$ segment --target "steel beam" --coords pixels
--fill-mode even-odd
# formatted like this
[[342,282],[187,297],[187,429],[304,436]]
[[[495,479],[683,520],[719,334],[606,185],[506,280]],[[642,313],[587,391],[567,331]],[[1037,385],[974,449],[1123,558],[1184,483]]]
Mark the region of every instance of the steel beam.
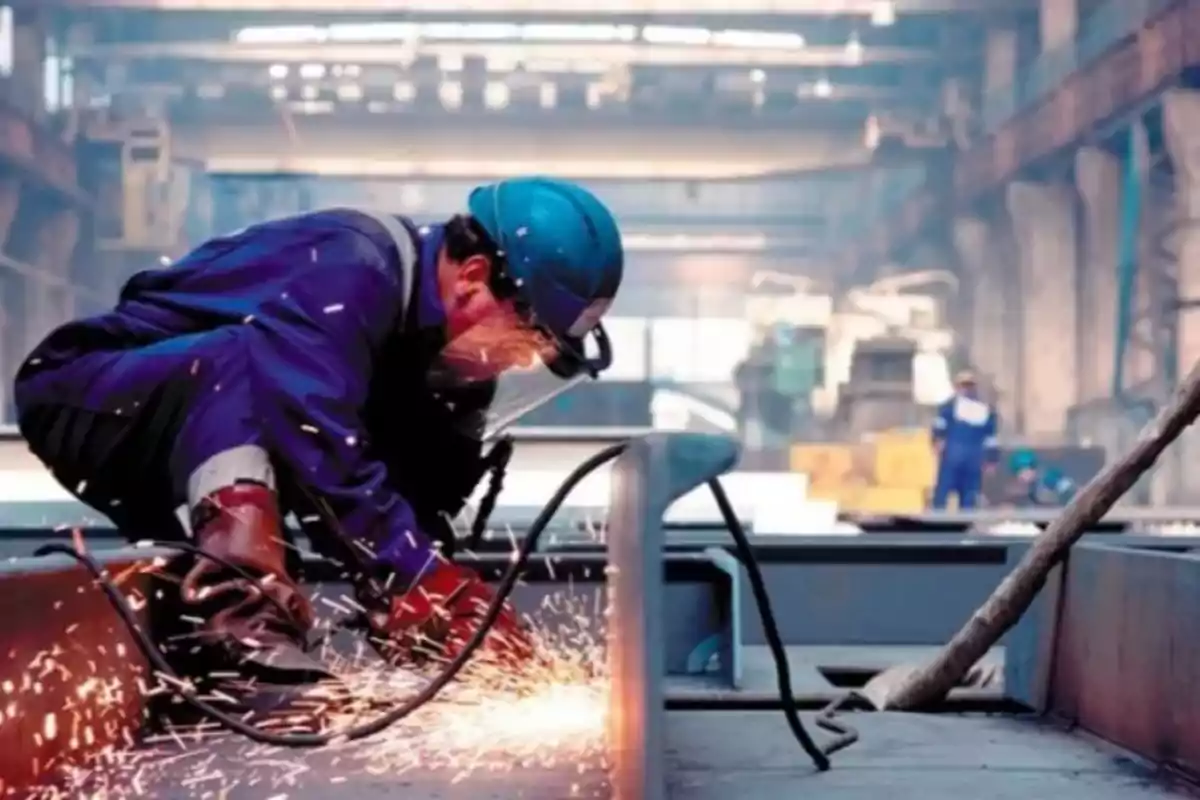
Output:
[[[714,16],[793,16],[802,17],[840,15],[871,17],[877,13],[880,0],[745,0],[739,3],[728,0],[405,0],[386,6],[389,12],[481,16],[493,15],[592,16],[619,16],[676,15],[688,17]],[[53,9],[138,9],[152,11],[295,12],[380,13],[380,0],[10,0],[9,5],[20,8]],[[1036,9],[1038,0],[892,0],[891,5],[897,15],[961,12],[1007,14]]]
[[632,65],[662,67],[701,67],[724,66],[772,68],[842,67],[909,62],[928,62],[946,56],[934,50],[908,47],[869,46],[856,51],[840,46],[773,47],[768,48],[578,42],[423,42],[416,46],[408,44],[313,42],[279,43],[244,43],[224,41],[143,42],[82,45],[69,49],[69,56],[77,61],[174,60],[274,64],[330,64],[347,63],[368,66],[387,66],[410,63],[417,57],[476,58],[506,62],[585,62],[617,68]]
[[663,518],[670,503],[687,492],[732,468],[738,457],[738,446],[730,439],[691,434],[655,434],[633,441],[614,466],[614,483],[608,536],[609,604],[608,654],[612,680],[609,739],[613,800],[663,800],[666,796],[664,764],[665,744],[665,666],[662,644],[664,633]]

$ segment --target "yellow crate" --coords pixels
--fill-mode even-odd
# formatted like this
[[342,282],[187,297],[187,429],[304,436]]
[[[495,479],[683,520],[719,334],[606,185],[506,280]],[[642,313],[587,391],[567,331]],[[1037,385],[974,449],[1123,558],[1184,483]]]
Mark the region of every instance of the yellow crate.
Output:
[[876,444],[881,444],[889,446],[907,445],[916,446],[932,447],[932,435],[930,430],[925,428],[906,428],[904,429],[894,429],[878,432],[872,437]]
[[873,483],[880,486],[901,489],[927,489],[933,485],[936,469],[936,455],[930,444],[914,441],[883,441],[877,443],[874,462]]
[[810,486],[835,487],[844,483],[853,472],[854,460],[851,447],[846,445],[810,444],[794,445],[790,452],[790,470],[808,475]]
[[855,508],[844,507],[844,510],[865,513],[919,513],[925,509],[925,493],[922,489],[873,486],[864,488],[854,496]]

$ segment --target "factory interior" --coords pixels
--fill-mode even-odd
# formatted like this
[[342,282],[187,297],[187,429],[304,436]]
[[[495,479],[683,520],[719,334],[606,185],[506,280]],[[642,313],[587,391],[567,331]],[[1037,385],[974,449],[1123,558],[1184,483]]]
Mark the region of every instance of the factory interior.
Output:
[[[1200,249],[1200,53],[1200,0],[8,0],[0,5],[0,551],[0,651],[0,794],[35,798],[573,798],[747,800],[800,795],[831,800],[1186,797],[1200,790],[1200,632],[1192,616],[1200,595],[1200,434],[1189,427],[1200,405]],[[125,533],[31,451],[20,430],[14,380],[37,345],[65,323],[110,312],[135,274],[171,268],[205,243],[271,220],[332,208],[369,209],[433,226],[463,212],[473,187],[533,175],[575,181],[607,204],[621,229],[624,279],[603,324],[613,348],[612,367],[487,432],[516,444],[497,499],[482,482],[470,505],[491,527],[471,540],[480,571],[495,585],[512,560],[526,570],[512,597],[521,613],[545,613],[566,656],[516,700],[466,682],[375,739],[294,753],[160,723],[161,703],[186,705],[77,563],[33,552],[48,543],[98,554],[152,634],[155,549],[129,550]],[[867,702],[872,679],[949,651],[1031,561],[1044,568],[1013,617],[929,703]],[[585,476],[548,529],[540,514],[575,467],[609,451],[618,460]],[[789,709],[819,738],[837,734],[829,773],[810,767]],[[336,599],[347,579],[306,550],[303,584]],[[964,401],[990,420],[973,446],[954,439]],[[721,474],[736,523],[705,486]],[[373,690],[372,712],[415,688]],[[515,555],[545,527],[552,542]]]

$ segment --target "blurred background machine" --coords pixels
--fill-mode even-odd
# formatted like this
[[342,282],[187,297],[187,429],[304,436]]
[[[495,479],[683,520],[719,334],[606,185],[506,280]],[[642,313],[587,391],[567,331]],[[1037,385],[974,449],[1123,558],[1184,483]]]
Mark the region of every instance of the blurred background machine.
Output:
[[[401,14],[367,2],[146,0],[13,0],[0,7],[0,390],[34,341],[68,318],[104,309],[133,271],[166,263],[203,239],[271,217],[332,205],[370,205],[431,222],[457,212],[472,184],[537,171],[584,181],[616,210],[628,244],[628,279],[609,326],[619,355],[612,373],[525,419],[537,427],[653,427],[741,432],[749,465],[771,470],[811,469],[798,447],[884,448],[888,436],[914,441],[949,388],[951,368],[971,367],[1000,410],[1003,445],[1057,453],[1056,462],[1095,464],[1094,449],[1125,447],[1197,354],[1196,282],[1186,274],[1200,209],[1191,208],[1194,64],[1176,40],[1139,32],[1190,29],[1192,3],[1074,3],[1067,0],[905,0],[823,4],[799,0],[670,7],[592,0],[567,15],[552,2],[419,4]],[[1183,457],[1165,462],[1138,501],[1181,502],[1200,493]],[[856,465],[847,487],[902,488],[858,451],[810,479],[837,492],[847,464]],[[1079,104],[1072,73],[1108,105]],[[913,443],[911,476],[929,471]]]
[[739,369],[744,439],[748,448],[787,453],[788,467],[808,475],[813,497],[835,500],[846,511],[914,511],[922,508],[933,481],[933,451],[927,430],[933,407],[948,395],[953,333],[944,325],[943,297],[927,290],[930,284],[955,287],[953,276],[937,273],[917,273],[848,289],[837,296],[816,294],[815,283],[773,274],[756,274],[752,320],[758,332],[755,345]]

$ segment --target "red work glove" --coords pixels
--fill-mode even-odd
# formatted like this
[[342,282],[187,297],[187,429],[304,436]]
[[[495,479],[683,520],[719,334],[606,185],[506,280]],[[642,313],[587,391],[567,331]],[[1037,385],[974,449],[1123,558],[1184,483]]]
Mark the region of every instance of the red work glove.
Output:
[[[491,589],[470,569],[439,560],[405,593],[391,598],[389,609],[370,614],[370,623],[376,647],[389,662],[419,661],[430,658],[452,660],[459,655],[477,631],[495,595]],[[487,637],[473,656],[512,668],[520,668],[532,661],[535,651],[532,640],[510,604],[505,603]]]

